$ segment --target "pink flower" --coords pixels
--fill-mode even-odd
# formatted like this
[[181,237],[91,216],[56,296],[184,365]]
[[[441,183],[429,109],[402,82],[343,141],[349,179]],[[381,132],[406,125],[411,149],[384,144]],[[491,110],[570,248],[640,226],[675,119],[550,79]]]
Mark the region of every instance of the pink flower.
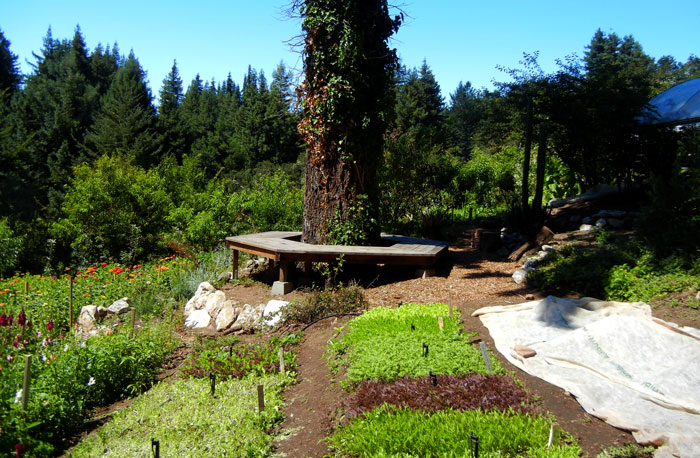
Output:
[[17,323],[19,326],[23,326],[26,324],[27,320],[26,314],[23,311],[19,313],[17,317]]

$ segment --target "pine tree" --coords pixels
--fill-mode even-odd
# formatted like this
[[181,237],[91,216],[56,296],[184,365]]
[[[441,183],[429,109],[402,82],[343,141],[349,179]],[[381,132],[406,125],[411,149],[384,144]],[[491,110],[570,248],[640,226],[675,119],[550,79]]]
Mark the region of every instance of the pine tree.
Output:
[[163,153],[167,155],[171,155],[180,163],[184,153],[185,155],[186,135],[182,117],[182,102],[184,97],[182,83],[176,61],[173,61],[172,69],[164,79],[159,96],[160,101],[158,113],[158,117],[159,129],[162,135]]
[[87,137],[86,141],[96,156],[116,154],[126,156],[133,159],[136,164],[146,168],[156,162],[160,148],[158,141],[156,125],[155,110],[153,106],[151,93],[145,81],[145,74],[136,58],[132,52],[117,73],[113,82],[106,95],[101,108],[97,115],[94,127]]
[[474,136],[477,125],[483,116],[483,96],[481,92],[472,87],[470,82],[464,83],[460,81],[455,91],[450,97],[450,106],[447,112],[446,121],[450,136],[453,144],[459,148],[462,157],[468,159],[471,155],[471,150],[474,144]]
[[11,97],[14,93],[18,91],[21,78],[17,61],[17,56],[11,52],[10,47],[11,43],[5,37],[1,29],[0,30],[0,93],[6,91],[7,95]]

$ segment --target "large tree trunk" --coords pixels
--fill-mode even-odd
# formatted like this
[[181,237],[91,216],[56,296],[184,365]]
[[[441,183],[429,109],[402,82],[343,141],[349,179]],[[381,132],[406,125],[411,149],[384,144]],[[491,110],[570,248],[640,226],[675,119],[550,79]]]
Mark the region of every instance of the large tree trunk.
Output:
[[387,115],[393,112],[393,70],[397,64],[396,51],[388,48],[387,40],[398,28],[401,18],[389,18],[387,0],[305,0],[300,10],[304,18],[302,27],[306,34],[304,52],[305,79],[300,90],[304,114],[298,128],[307,144],[305,202],[302,241],[315,244],[372,244],[379,238],[379,231],[375,177],[382,158],[383,137],[387,124]]

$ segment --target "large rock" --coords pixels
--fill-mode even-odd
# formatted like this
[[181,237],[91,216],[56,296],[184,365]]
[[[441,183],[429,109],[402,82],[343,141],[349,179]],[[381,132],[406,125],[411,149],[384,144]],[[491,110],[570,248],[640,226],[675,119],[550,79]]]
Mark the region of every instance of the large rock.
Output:
[[209,314],[206,309],[201,309],[192,311],[188,316],[185,321],[185,326],[189,328],[196,329],[201,329],[206,328],[210,325],[212,320]]
[[252,329],[259,325],[261,320],[265,305],[261,304],[257,306],[252,306],[248,304],[245,304],[238,317],[236,323],[242,325],[244,329]]
[[282,309],[290,303],[287,301],[275,300],[270,300],[265,306],[262,313],[262,318],[265,325],[272,327],[277,325],[281,320],[281,313]]
[[184,315],[186,319],[192,311],[203,309],[205,307],[208,296],[217,290],[208,282],[202,282],[198,287],[193,297],[189,300],[185,306],[184,311]]
[[129,298],[125,297],[112,303],[107,309],[109,313],[119,315],[128,311],[129,311],[131,303]]
[[238,317],[239,311],[235,306],[233,301],[226,301],[220,308],[215,320],[216,331],[224,331],[230,328],[236,321]]
[[96,328],[97,320],[97,307],[93,305],[82,306],[78,320],[78,324],[79,328],[83,333],[91,331]]
[[226,301],[226,296],[224,292],[217,290],[207,295],[204,308],[206,309],[210,316],[215,317],[218,315],[223,305]]

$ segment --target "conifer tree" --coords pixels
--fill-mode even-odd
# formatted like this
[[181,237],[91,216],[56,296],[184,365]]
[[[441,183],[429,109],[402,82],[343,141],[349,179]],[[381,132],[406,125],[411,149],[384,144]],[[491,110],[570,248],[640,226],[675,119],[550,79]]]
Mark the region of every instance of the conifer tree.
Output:
[[182,83],[176,61],[173,61],[172,69],[164,79],[159,96],[160,101],[158,113],[158,117],[159,129],[162,135],[162,152],[166,155],[171,155],[180,163],[185,150],[187,139],[182,117],[182,102],[184,97]]
[[136,164],[146,168],[156,161],[160,148],[157,135],[155,113],[152,103],[152,97],[149,89],[145,81],[145,74],[132,51],[118,72],[104,99],[102,106],[97,114],[94,127],[86,139],[92,150],[97,156],[115,154],[131,157]]

